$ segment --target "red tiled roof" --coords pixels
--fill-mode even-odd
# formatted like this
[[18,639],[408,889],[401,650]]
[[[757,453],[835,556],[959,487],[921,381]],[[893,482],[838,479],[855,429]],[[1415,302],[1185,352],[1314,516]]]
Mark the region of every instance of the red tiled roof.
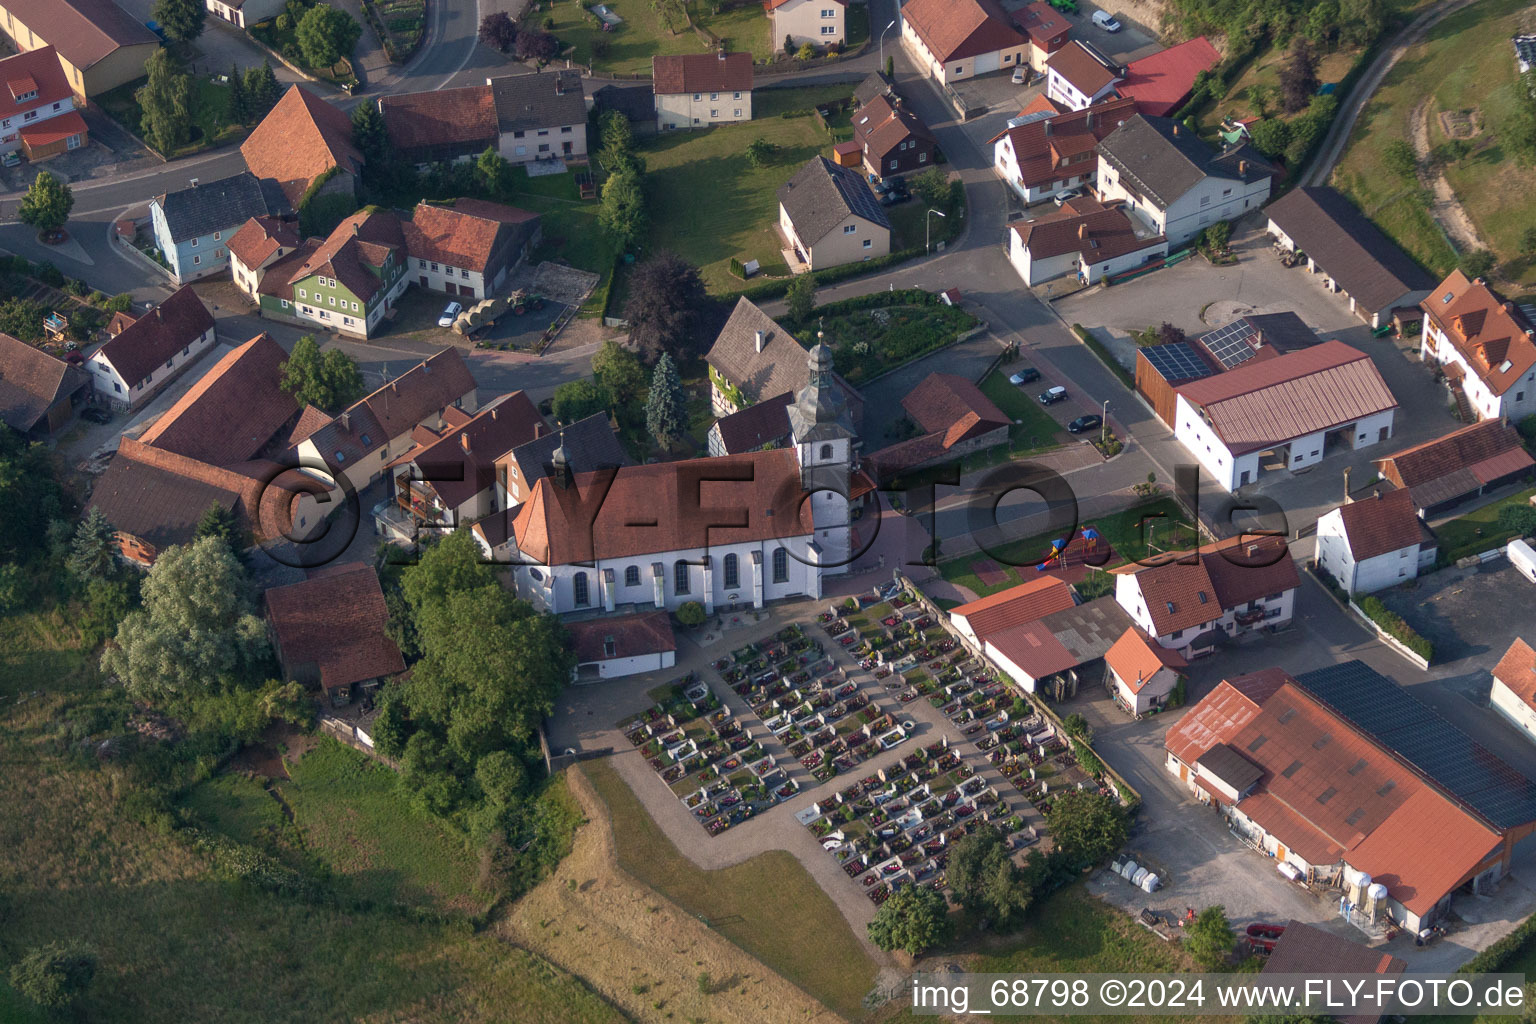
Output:
[[1030,221],[1013,222],[1009,226],[1034,259],[1044,259],[1075,252],[1088,263],[1097,263],[1163,244],[1166,238],[1161,235],[1138,237],[1134,223],[1119,200],[1107,206],[1090,199],[1074,199],[1061,208]]
[[423,202],[417,205],[410,220],[399,222],[406,248],[411,256],[484,273],[499,239],[507,226],[538,219],[538,214],[497,203],[460,198],[451,208]]
[[1027,6],[1011,13],[1013,24],[1028,35],[1035,47],[1050,54],[1065,43],[1070,30],[1070,24],[1064,15],[1056,11],[1042,0],[1036,0]]
[[1527,705],[1536,707],[1536,651],[1522,638],[1517,637],[1491,673],[1495,679],[1502,683]]
[[411,460],[419,470],[419,476],[442,500],[447,508],[456,508],[495,483],[496,462],[510,450],[536,437],[546,423],[524,391],[518,390],[484,409],[462,425],[450,430],[413,453]]
[[280,389],[280,367],[287,359],[287,352],[264,332],[225,355],[139,438],[142,442],[220,467],[253,459],[271,439],[298,411],[294,398]]
[[88,127],[82,116],[77,111],[71,110],[48,119],[40,123],[24,126],[20,130],[20,136],[27,145],[33,147],[47,146],[75,136],[88,134]]
[[86,382],[82,371],[36,347],[0,332],[0,421],[23,433],[31,429],[60,398],[70,394]]
[[[993,145],[1006,136],[1013,150],[1021,181],[1027,187],[1047,184],[1083,173],[1092,173],[1095,166],[1095,146],[1125,119],[1135,113],[1135,102],[1127,99],[1109,98],[1079,111],[1065,112],[1006,129],[991,140]],[[1039,108],[1043,93],[1020,116],[1027,115]],[[1044,106],[1054,111],[1055,105],[1045,98]]]
[[390,142],[403,151],[449,145],[494,145],[500,136],[492,86],[484,84],[451,89],[381,96],[379,106]]
[[392,213],[366,208],[343,219],[325,240],[288,278],[288,285],[296,285],[312,275],[334,277],[360,301],[368,301],[384,284],[381,272],[391,252],[399,255],[405,244],[400,220]]
[[1008,15],[995,0],[910,0],[901,9],[902,16],[934,58],[943,63],[1027,44],[1028,39],[1013,26]]
[[1185,714],[1166,734],[1165,748],[1185,765],[1194,765],[1204,753],[1233,735],[1256,716],[1265,700],[1283,685],[1291,681],[1288,674],[1276,667],[1224,680]]
[[1037,680],[1076,667],[1081,660],[1065,647],[1052,630],[1040,622],[1028,622],[992,632],[984,642],[1032,678]]
[[183,286],[159,305],[102,345],[91,358],[100,358],[110,363],[130,387],[137,384],[204,333],[214,328],[214,319],[190,286]]
[[907,141],[925,142],[931,145],[935,142],[934,137],[922,120],[904,105],[882,95],[873,98],[864,104],[853,116],[854,141],[863,153],[865,145],[870,156],[876,164]]
[[1133,564],[1111,570],[1117,574],[1134,575],[1159,637],[1215,621],[1224,611],[1260,598],[1299,587],[1299,576],[1282,536],[1245,537],[1240,535],[1200,547],[1196,559],[1191,552],[1170,553],[1151,565]]
[[258,267],[281,248],[292,250],[301,243],[295,222],[268,216],[249,218],[228,241],[229,252],[249,268]]
[[1536,462],[1526,451],[1517,430],[1499,420],[1489,419],[1465,426],[1433,440],[1399,451],[1374,463],[1383,477],[1398,486],[1409,489],[1417,506],[1427,508],[1469,493],[1491,482],[1536,466]]
[[330,423],[332,417],[316,406],[306,404],[297,422],[290,432],[287,443],[290,448],[309,437],[322,427]]
[[1369,356],[1335,339],[1265,361],[1251,361],[1226,372],[1180,386],[1177,390],[1209,423],[1233,455],[1256,451],[1397,407],[1397,403]]
[[309,184],[320,175],[333,167],[355,174],[364,161],[353,143],[351,121],[347,113],[316,96],[300,85],[294,83],[240,147],[249,170],[259,178],[269,178],[278,181],[290,203],[296,207]]
[[[124,8],[112,0],[8,0],[5,6],[8,15],[51,43],[62,58],[78,69],[87,70],[123,46],[159,44],[158,38]],[[9,27],[8,34],[15,35],[15,27]]]
[[703,54],[662,55],[653,57],[653,90],[656,95],[695,93],[749,91],[753,88],[753,63],[751,54],[746,52],[720,54],[711,53]]
[[[791,0],[763,0],[764,10],[770,12],[782,6]],[[834,0],[834,2],[846,7],[849,0]]]
[[1049,68],[1072,85],[1086,97],[1092,97],[1121,77],[1098,60],[1078,41],[1074,40],[1051,56],[1047,62]]
[[[658,610],[639,614],[601,618],[563,623],[571,638],[571,648],[581,664],[659,653],[677,649],[668,613]],[[605,645],[610,642],[615,646],[612,654],[607,653]]]
[[1042,576],[981,599],[950,609],[950,615],[964,618],[975,635],[983,639],[1000,630],[1017,625],[1036,621],[1051,613],[1073,607],[1076,602],[1072,591],[1064,581],[1052,576]]
[[1139,693],[1143,686],[1163,668],[1179,670],[1187,667],[1187,661],[1175,651],[1167,649],[1146,637],[1139,629],[1128,628],[1105,655],[1106,665],[1135,693]]
[[387,632],[388,613],[378,577],[372,567],[360,562],[326,567],[311,573],[306,581],[265,591],[266,607],[286,673],[292,676],[313,665],[325,690],[403,672],[405,667],[401,652]]
[[[72,92],[55,48],[49,45],[10,56],[0,61],[0,80],[6,83],[7,91],[0,94],[0,116],[10,117],[53,104],[71,96]],[[24,101],[16,98],[34,90],[37,95]],[[40,29],[45,26],[31,26]]]
[[1512,303],[1506,302],[1481,279],[1470,282],[1460,270],[1455,270],[1421,304],[1421,308],[1446,334],[1455,348],[1494,394],[1502,396],[1536,366],[1536,340],[1528,333],[1533,327]]
[[1136,109],[1144,115],[1167,116],[1184,104],[1191,92],[1197,73],[1211,69],[1221,61],[1221,55],[1203,35],[1129,63],[1124,77],[1116,88],[1119,93],[1136,101]]
[[1398,489],[1383,494],[1379,489],[1374,496],[1351,502],[1339,507],[1343,528],[1353,559],[1358,562],[1414,545],[1420,541],[1420,521],[1409,491]]
[[944,433],[960,422],[978,423],[983,427],[970,433],[975,434],[1011,424],[1009,418],[970,380],[954,374],[935,372],[922,379],[901,401],[902,408],[924,431]]
[[323,243],[321,239],[311,238],[300,242],[294,250],[279,258],[267,267],[257,287],[258,294],[268,295],[281,299],[294,300],[294,292],[290,279],[297,270],[307,264],[310,259]]

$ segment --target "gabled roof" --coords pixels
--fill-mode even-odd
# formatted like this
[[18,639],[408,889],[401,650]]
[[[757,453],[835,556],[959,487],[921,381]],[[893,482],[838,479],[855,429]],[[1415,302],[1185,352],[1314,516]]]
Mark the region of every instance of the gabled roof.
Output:
[[78,69],[87,70],[121,47],[145,44],[159,45],[159,39],[125,9],[111,0],[8,0],[4,8],[15,20],[24,24],[54,47],[62,58]]
[[[749,299],[741,296],[706,357],[707,364],[741,391],[748,400],[761,401],[770,396],[796,393],[809,382],[807,352],[792,335]],[[758,349],[757,337],[759,332],[763,335],[762,348]]]
[[[10,117],[23,114],[27,111],[49,106],[71,96],[72,92],[55,46],[48,45],[32,50],[15,54],[0,60],[0,117]],[[28,99],[19,98],[29,93],[34,94]]]
[[889,231],[890,223],[874,194],[858,172],[835,164],[824,156],[815,156],[776,192],[780,203],[788,214],[796,233],[807,246],[814,246],[853,214]]
[[348,113],[318,97],[299,84],[293,84],[241,146],[241,152],[250,171],[260,178],[276,180],[291,205],[296,205],[312,181],[335,166],[348,173],[356,173],[365,161],[353,143],[351,122]]
[[1253,360],[1226,372],[1183,385],[1176,390],[1202,416],[1232,453],[1241,454],[1259,450],[1395,408],[1397,403],[1369,356],[1335,339],[1308,349],[1287,353],[1268,360]]
[[1011,16],[1014,25],[1027,34],[1035,47],[1050,53],[1065,42],[1071,26],[1066,17],[1042,0],[1035,0],[1024,7],[1013,11]]
[[1123,68],[1091,44],[1080,40],[1073,40],[1049,58],[1047,64],[1049,70],[1064,79],[1086,97],[1092,97],[1122,77]]
[[1460,428],[1440,437],[1400,451],[1374,463],[1384,478],[1410,491],[1415,505],[1420,508],[1429,508],[1470,493],[1485,485],[1508,475],[1532,468],[1536,463],[1526,451],[1519,434],[1513,427],[1499,420],[1488,419]]
[[1421,303],[1421,307],[1444,331],[1454,346],[1481,380],[1494,394],[1503,396],[1536,366],[1536,329],[1519,308],[1503,299],[1481,279],[1470,282],[1460,270],[1455,270]]
[[1376,496],[1347,503],[1339,508],[1345,537],[1353,559],[1358,562],[1412,546],[1420,542],[1420,523],[1414,503],[1407,490],[1393,490],[1383,493],[1378,489]]
[[405,667],[401,652],[387,631],[388,611],[377,575],[372,567],[359,561],[312,570],[303,582],[270,589],[265,592],[266,611],[276,637],[284,668],[292,675],[311,665],[325,690],[403,672]]
[[722,53],[663,55],[653,57],[653,87],[656,95],[695,93],[750,91],[753,87],[753,56],[747,52]]
[[1189,99],[1197,73],[1213,69],[1221,61],[1221,55],[1204,36],[1200,36],[1126,64],[1124,77],[1115,89],[1120,95],[1134,99],[1138,112],[1155,116],[1169,116]]
[[995,632],[1013,626],[1038,620],[1050,613],[1073,607],[1076,602],[1072,590],[1065,582],[1054,576],[1041,576],[995,594],[951,609],[950,615],[964,618],[975,635],[984,639]]
[[852,115],[854,137],[853,141],[862,147],[867,146],[868,155],[877,162],[911,139],[933,145],[936,140],[923,121],[901,103],[880,95],[871,99]]
[[289,275],[288,284],[295,285],[313,275],[334,277],[361,301],[367,301],[384,286],[382,271],[391,253],[399,254],[406,246],[399,218],[395,214],[370,208],[355,213],[342,220],[327,238]]
[[569,125],[586,125],[587,113],[580,71],[563,69],[487,79],[487,84],[492,88],[499,131],[503,133]]
[[1135,576],[1157,635],[1164,636],[1220,619],[1224,611],[1257,599],[1299,587],[1299,576],[1282,536],[1238,536],[1199,547],[1198,552],[1176,552],[1162,556],[1152,564],[1132,564],[1112,570],[1116,574]]
[[214,465],[225,466],[253,459],[285,424],[294,419],[299,411],[293,396],[280,390],[280,367],[289,358],[280,345],[264,332],[226,354],[139,438],[142,442]]
[[774,398],[759,402],[737,412],[717,419],[713,429],[717,430],[726,454],[736,454],[761,449],[764,445],[786,439],[791,433],[788,417],[788,409],[795,397],[793,393],[787,391]]
[[1111,97],[1078,111],[1071,111],[1033,119],[1006,129],[991,140],[993,145],[1006,136],[1012,148],[1022,184],[1029,187],[1051,183],[1080,172],[1068,169],[1080,162],[1087,168],[1083,173],[1092,173],[1096,145],[1136,111],[1134,101]]
[[[1229,370],[1260,355],[1267,359],[1272,355],[1314,346],[1319,343],[1318,335],[1293,312],[1285,311],[1269,314],[1250,314],[1198,336],[1193,342],[1208,355],[1213,366]],[[1272,353],[1264,354],[1266,348],[1273,349]]]
[[571,638],[570,648],[576,655],[579,665],[676,650],[676,643],[668,612],[657,610],[633,615],[611,616],[563,623]]
[[1522,638],[1517,637],[1492,671],[1493,678],[1511,690],[1513,694],[1528,706],[1536,708],[1536,651]]
[[901,8],[901,15],[936,60],[945,63],[1026,44],[1028,39],[1013,26],[1008,15],[995,0],[910,0]]
[[496,144],[499,132],[494,94],[491,85],[478,85],[451,89],[380,96],[378,103],[389,139],[394,146],[406,151],[443,146],[483,147]]
[[[1406,967],[1405,962],[1389,953],[1354,942],[1318,927],[1291,920],[1265,960],[1261,973],[1282,974],[1298,974],[1322,977],[1332,974],[1402,974]],[[1377,1024],[1382,1015],[1375,1011],[1337,1016],[1338,1024]]]
[[190,286],[183,286],[158,306],[102,345],[92,357],[107,360],[130,387],[137,384],[205,332],[214,329],[214,319]]
[[853,94],[854,101],[861,106],[878,96],[883,96],[895,93],[895,85],[894,80],[886,76],[883,71],[877,70],[872,72],[855,87]]
[[281,189],[273,179],[260,179],[248,170],[229,177],[198,184],[159,196],[155,201],[161,208],[173,242],[180,242],[231,229],[253,218],[283,215],[292,211]]
[[277,259],[267,267],[257,286],[257,294],[293,301],[295,296],[290,280],[299,269],[307,265],[324,241],[318,238],[311,238],[302,241],[291,251]]
[[1372,312],[1383,309],[1412,292],[1429,290],[1435,281],[1345,197],[1328,186],[1296,187],[1266,208],[1264,214],[1360,304]]
[[1158,246],[1166,240],[1162,235],[1139,236],[1135,223],[1125,211],[1124,204],[1118,201],[1105,205],[1091,199],[1074,199],[1056,210],[1029,221],[1017,221],[1009,225],[1033,259],[1044,259],[1077,252],[1087,264],[1110,260],[1143,249]]
[[232,255],[249,268],[259,267],[281,248],[291,250],[298,247],[300,240],[296,221],[265,216],[253,216],[242,225],[228,241],[227,247]]
[[614,431],[608,414],[595,413],[516,446],[507,456],[516,462],[520,475],[530,489],[547,474],[557,447],[564,446],[569,467],[573,473],[591,472],[612,467],[625,466],[633,464]]
[[25,433],[34,427],[57,401],[71,394],[88,381],[83,371],[60,360],[38,348],[0,332],[0,420],[13,429]]
[[1170,119],[1137,114],[1129,118],[1099,144],[1099,153],[1122,177],[1126,186],[1153,200],[1162,210],[1167,208],[1209,175],[1250,183],[1274,176],[1278,172],[1257,151],[1245,144],[1218,151],[1211,148],[1191,130]]
[[1139,630],[1133,627],[1127,629],[1105,655],[1106,664],[1135,694],[1164,667],[1180,671],[1187,666],[1187,661],[1174,650],[1164,648],[1147,637]]
[[496,483],[496,462],[514,448],[535,438],[547,424],[525,392],[519,389],[482,409],[466,423],[444,433],[441,438],[414,452],[410,458],[418,472],[414,475],[437,493],[447,508],[456,508]]
[[1264,702],[1282,686],[1291,681],[1289,675],[1279,668],[1269,668],[1224,680],[1205,697],[1195,704],[1165,735],[1165,748],[1179,760],[1188,765],[1194,765],[1204,753],[1234,735],[1257,715]]
[[471,199],[457,199],[451,207],[423,202],[417,205],[410,219],[399,223],[408,254],[416,258],[424,258],[451,266],[484,273],[499,243],[511,235],[531,234],[540,218],[539,214],[493,202]]
[[984,642],[1030,677],[1037,680],[1074,668],[1080,663],[1079,659],[1065,647],[1052,631],[1038,620],[1003,628],[987,635]]
[[1010,419],[970,380],[954,374],[934,372],[928,375],[900,400],[903,409],[925,432],[946,434],[947,447],[1012,423]]

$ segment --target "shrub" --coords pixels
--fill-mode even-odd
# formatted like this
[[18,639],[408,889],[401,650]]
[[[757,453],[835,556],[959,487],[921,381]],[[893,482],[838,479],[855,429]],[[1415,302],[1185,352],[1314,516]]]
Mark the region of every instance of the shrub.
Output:
[[1420,635],[1399,616],[1386,607],[1379,599],[1373,596],[1367,596],[1359,601],[1360,610],[1387,634],[1397,640],[1414,653],[1428,661],[1433,660],[1433,647],[1430,641]]
[[53,264],[45,261],[36,265],[35,275],[41,282],[52,287],[59,288],[65,285],[65,278],[62,272]]
[[1536,414],[1525,416],[1518,424],[1517,429],[1527,444],[1536,444]]
[[732,274],[737,277],[745,280],[746,274],[744,265],[739,258],[731,257],[729,265],[729,269]]
[[275,26],[278,32],[286,32],[290,30],[292,26],[292,19],[287,12],[278,14],[275,20]]
[[1498,520],[1501,528],[1514,531],[1523,537],[1536,533],[1536,507],[1528,504],[1509,504],[1500,509]]
[[677,619],[683,626],[694,627],[701,625],[706,619],[704,608],[699,602],[689,601],[678,607],[676,614]]

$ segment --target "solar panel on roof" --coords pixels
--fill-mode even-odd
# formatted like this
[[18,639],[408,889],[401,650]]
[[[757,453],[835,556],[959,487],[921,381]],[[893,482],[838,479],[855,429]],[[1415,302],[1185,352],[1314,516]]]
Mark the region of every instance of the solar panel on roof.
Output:
[[1205,378],[1212,375],[1211,369],[1187,343],[1178,342],[1146,348],[1141,350],[1154,370],[1167,381],[1187,381]]
[[1246,320],[1240,318],[1225,326],[1201,336],[1199,340],[1226,369],[1231,369],[1254,357],[1254,349],[1250,340],[1258,333]]
[[1052,117],[1057,116],[1055,112],[1051,111],[1039,111],[1028,114],[1021,115],[1007,120],[1007,126],[1009,129],[1033,123]]

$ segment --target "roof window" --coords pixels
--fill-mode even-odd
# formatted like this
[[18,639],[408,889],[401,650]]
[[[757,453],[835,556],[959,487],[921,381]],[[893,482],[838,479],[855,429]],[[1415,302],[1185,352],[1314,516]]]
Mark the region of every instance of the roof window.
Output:
[[1291,778],[1302,766],[1302,762],[1298,760],[1293,760],[1282,773],[1285,778]]
[[1363,808],[1357,808],[1345,818],[1345,823],[1352,826],[1357,824],[1363,818],[1364,814]]
[[1323,733],[1313,744],[1313,749],[1320,750],[1324,748],[1331,740],[1331,733]]
[[1278,721],[1282,724],[1289,722],[1297,713],[1297,709],[1294,707],[1288,707],[1281,715]]
[[360,438],[361,442],[365,445],[371,444],[370,436],[366,433],[363,433]]
[[1170,601],[1166,602],[1167,611],[1172,614],[1176,610],[1174,602]]
[[335,452],[335,457],[338,462],[344,462],[346,457],[344,453],[339,450]]
[[1367,761],[1363,758],[1359,760],[1349,769],[1347,774],[1353,776],[1358,774],[1367,767]]
[[1198,594],[1199,603],[1203,604],[1208,603],[1208,596],[1206,592],[1200,591]]
[[1250,753],[1255,752],[1267,741],[1267,736],[1261,735],[1256,738],[1248,745],[1247,749]]
[[1378,796],[1386,796],[1395,788],[1396,784],[1394,780],[1389,780],[1381,787],[1376,791]]
[[1317,803],[1326,805],[1337,793],[1337,788],[1330,787],[1317,797]]

